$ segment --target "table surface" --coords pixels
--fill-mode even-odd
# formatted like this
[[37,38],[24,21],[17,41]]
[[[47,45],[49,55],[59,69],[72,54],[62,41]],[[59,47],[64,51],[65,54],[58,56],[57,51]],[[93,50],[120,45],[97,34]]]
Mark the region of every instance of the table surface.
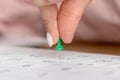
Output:
[[[63,44],[63,45],[66,51],[67,50],[72,51],[85,52],[89,53],[102,54],[118,55],[120,55],[120,43],[94,43],[90,42],[78,41],[74,41],[70,44]],[[43,48],[43,49],[47,48],[48,49],[48,47],[35,46],[31,46],[29,47],[36,48]],[[50,49],[54,49],[55,46],[51,47],[53,48],[49,48]]]
[[[91,43],[91,42],[85,42],[85,41],[75,41],[75,40],[72,43],[68,45],[64,44],[65,50],[70,50],[70,51],[80,51],[80,52],[88,52],[88,53],[101,53],[101,54],[112,54],[112,55],[120,55],[120,43]],[[19,43],[25,42],[26,43],[27,42],[28,43],[31,42],[32,39],[32,42],[35,41],[36,39],[35,40],[31,38],[29,39],[29,38],[26,40],[26,38],[25,39],[24,38],[19,40],[19,37],[17,42],[15,37],[15,41],[12,41],[12,40],[14,40],[14,37],[10,38],[10,41],[11,41],[15,43],[15,41],[18,43],[18,41],[19,41]],[[36,47],[36,46],[30,46],[30,47],[35,47],[35,48],[46,48],[46,47],[40,47],[40,46],[38,46]],[[2,39],[2,41],[5,41],[6,42],[9,41],[9,37],[8,40],[6,41]],[[53,49],[54,47],[49,49]],[[40,39],[36,40],[39,41]],[[21,40],[22,42],[20,42]],[[3,42],[0,42],[3,43]],[[11,42],[8,42],[11,43]],[[29,46],[26,46],[29,47]],[[12,39],[12,40],[11,40]],[[30,40],[30,41],[29,40]],[[25,42],[26,41],[26,42]]]
[[64,45],[65,49],[67,50],[78,51],[83,52],[94,53],[97,54],[95,53],[105,54],[116,55],[120,55],[120,42],[119,44],[117,43],[97,43],[85,42],[81,41],[78,41],[74,42],[69,45]]

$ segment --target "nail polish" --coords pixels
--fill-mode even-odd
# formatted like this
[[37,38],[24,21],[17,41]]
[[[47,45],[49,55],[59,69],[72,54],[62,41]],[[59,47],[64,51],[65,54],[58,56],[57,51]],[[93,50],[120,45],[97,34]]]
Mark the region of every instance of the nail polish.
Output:
[[49,46],[52,47],[53,45],[53,39],[50,33],[48,31],[47,33],[47,41]]

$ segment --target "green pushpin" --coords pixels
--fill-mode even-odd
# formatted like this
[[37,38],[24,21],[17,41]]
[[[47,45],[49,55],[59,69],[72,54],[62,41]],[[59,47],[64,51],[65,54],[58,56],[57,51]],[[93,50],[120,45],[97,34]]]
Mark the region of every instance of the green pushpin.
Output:
[[56,46],[55,45],[55,50],[59,51],[64,50],[64,47],[62,46],[62,42],[60,38],[59,39]]

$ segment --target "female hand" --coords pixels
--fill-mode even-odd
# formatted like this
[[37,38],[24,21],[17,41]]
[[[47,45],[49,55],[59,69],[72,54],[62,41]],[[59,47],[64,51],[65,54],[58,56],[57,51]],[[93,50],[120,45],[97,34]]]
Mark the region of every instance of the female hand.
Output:
[[[88,4],[92,1],[90,0],[33,0],[33,3],[39,7],[42,13],[43,19],[46,26],[47,36],[48,42],[50,46],[51,46],[57,43],[59,36],[63,41],[65,43],[71,43],[72,39],[73,39],[74,33],[80,20],[83,13]],[[63,2],[62,3],[60,7],[60,10],[58,11],[57,3],[59,2]]]

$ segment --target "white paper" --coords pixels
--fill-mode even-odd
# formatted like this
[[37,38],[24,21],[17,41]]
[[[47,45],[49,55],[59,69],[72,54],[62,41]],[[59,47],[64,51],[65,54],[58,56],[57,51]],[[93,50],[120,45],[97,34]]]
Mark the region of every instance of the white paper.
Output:
[[120,80],[120,56],[104,55],[88,53],[64,51],[56,51],[44,49],[23,48],[18,47],[0,47],[0,80]]

